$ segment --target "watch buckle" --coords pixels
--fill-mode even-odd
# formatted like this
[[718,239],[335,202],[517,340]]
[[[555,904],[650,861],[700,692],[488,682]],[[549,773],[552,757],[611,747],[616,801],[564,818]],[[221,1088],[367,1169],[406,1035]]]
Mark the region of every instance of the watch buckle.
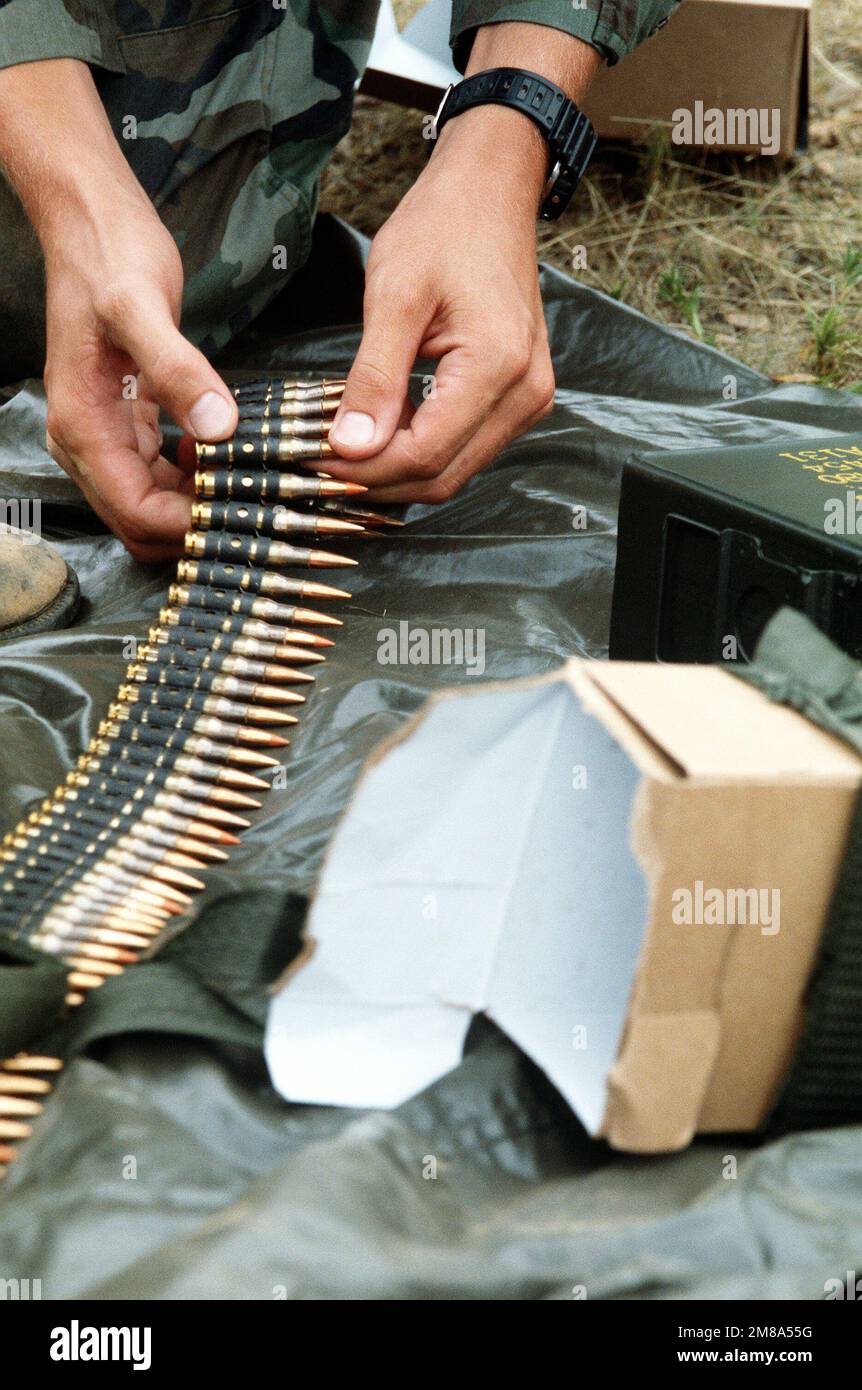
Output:
[[438,137],[438,122],[443,110],[455,84],[450,83],[445,91],[433,118],[432,127],[432,140],[436,141]]
[[562,163],[561,159],[557,159],[552,168],[542,192],[542,203],[545,202],[559,179],[562,169]]

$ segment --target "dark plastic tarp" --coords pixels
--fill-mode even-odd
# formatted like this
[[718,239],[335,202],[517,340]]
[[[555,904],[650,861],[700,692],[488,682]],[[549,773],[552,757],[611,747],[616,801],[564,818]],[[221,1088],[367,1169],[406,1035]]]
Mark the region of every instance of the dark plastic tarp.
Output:
[[[287,787],[270,793],[262,817],[223,871],[212,873],[194,926],[90,999],[62,1040],[75,1059],[0,1193],[0,1276],[41,1279],[43,1298],[573,1298],[823,1298],[825,1281],[855,1266],[862,1238],[862,1134],[855,1128],[805,1134],[768,1145],[722,1137],[666,1158],[627,1158],[589,1140],[543,1076],[487,1020],[474,1023],[464,1063],[425,1093],[389,1114],[285,1105],[269,1087],[259,1048],[268,988],[297,950],[304,900],[363,760],[434,689],[458,679],[458,668],[379,666],[376,657],[381,626],[478,626],[486,629],[486,680],[541,673],[571,654],[606,655],[619,470],[632,450],[734,444],[862,429],[862,403],[854,395],[772,382],[749,369],[545,268],[543,286],[559,387],[554,413],[447,505],[410,508],[405,532],[364,545],[344,628],[292,742]],[[100,527],[41,449],[45,406],[37,383],[27,383],[0,410],[0,496],[44,498],[43,521],[78,572],[86,602],[76,627],[0,648],[0,806],[4,828],[56,786],[85,744],[122,677],[124,639],[144,633],[164,597],[171,569],[143,569]],[[363,241],[323,218],[312,262],[263,322],[223,355],[222,368],[293,372],[345,370],[357,346]],[[577,505],[588,508],[587,529],[572,527]]]

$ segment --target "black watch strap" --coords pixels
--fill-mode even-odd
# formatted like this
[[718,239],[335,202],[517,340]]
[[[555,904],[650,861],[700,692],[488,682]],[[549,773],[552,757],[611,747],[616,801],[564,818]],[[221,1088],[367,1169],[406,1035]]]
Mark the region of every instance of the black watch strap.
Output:
[[553,83],[530,71],[511,68],[497,68],[476,74],[449,88],[435,117],[434,130],[435,137],[449,119],[475,106],[486,104],[503,105],[519,111],[533,121],[543,134],[550,151],[548,178],[539,214],[546,219],[555,219],[565,209],[586,168],[596,143],[596,134],[590,121],[564,91]]

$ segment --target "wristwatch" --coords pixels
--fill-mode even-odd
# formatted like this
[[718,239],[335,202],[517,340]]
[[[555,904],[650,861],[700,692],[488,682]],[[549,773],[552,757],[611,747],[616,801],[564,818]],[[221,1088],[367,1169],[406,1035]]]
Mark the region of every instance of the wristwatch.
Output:
[[482,72],[449,86],[434,119],[432,133],[434,141],[448,120],[475,106],[486,104],[498,104],[520,111],[538,126],[549,148],[548,179],[543,191],[539,215],[546,220],[557,219],[568,205],[591,157],[597,138],[591,122],[565,92],[553,83],[530,71],[510,68],[497,68]]

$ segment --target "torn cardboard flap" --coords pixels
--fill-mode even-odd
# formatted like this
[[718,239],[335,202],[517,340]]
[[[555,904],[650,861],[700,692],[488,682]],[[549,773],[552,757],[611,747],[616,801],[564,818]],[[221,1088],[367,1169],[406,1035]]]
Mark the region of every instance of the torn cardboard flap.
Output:
[[572,666],[611,698],[629,721],[687,776],[731,781],[784,778],[822,781],[843,780],[854,786],[859,776],[859,759],[843,742],[825,733],[787,707],[777,706],[763,694],[728,676],[721,668],[709,665],[676,665],[674,679],[669,681],[666,666],[657,663],[615,662],[584,664],[575,662]]
[[368,765],[329,849],[306,928],[314,949],[272,1001],[265,1048],[273,1083],[290,1100],[367,1107],[395,1107],[458,1064],[472,1016],[484,1011],[544,1070],[588,1129],[620,1148],[646,1152],[680,1148],[700,1129],[749,1129],[760,1123],[785,1071],[799,1027],[804,997],[862,771],[862,760],[829,736],[720,669],[572,662],[553,676],[437,697]]

